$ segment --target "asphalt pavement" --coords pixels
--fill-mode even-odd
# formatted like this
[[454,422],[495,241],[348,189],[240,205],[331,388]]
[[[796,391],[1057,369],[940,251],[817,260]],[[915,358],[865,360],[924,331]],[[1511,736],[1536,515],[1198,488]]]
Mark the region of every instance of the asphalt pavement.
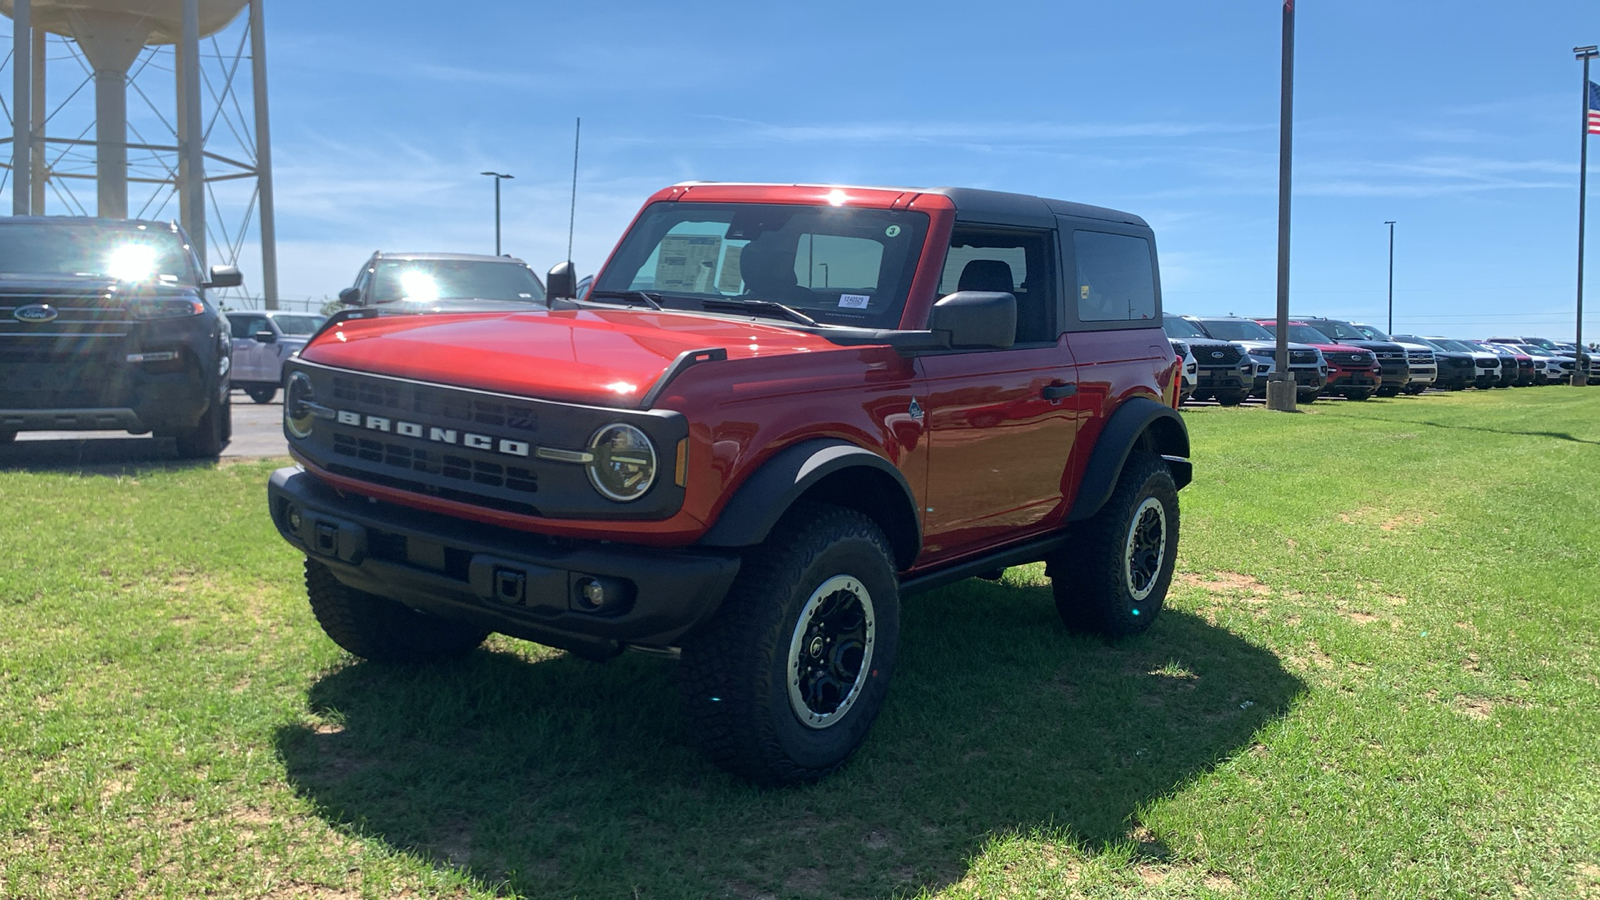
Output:
[[[54,468],[180,462],[173,439],[130,435],[124,432],[64,432],[23,432],[10,445],[0,445],[0,468]],[[237,390],[232,393],[233,438],[222,454],[223,459],[287,457],[287,445],[282,429],[282,392],[269,404],[257,404],[242,392]]]

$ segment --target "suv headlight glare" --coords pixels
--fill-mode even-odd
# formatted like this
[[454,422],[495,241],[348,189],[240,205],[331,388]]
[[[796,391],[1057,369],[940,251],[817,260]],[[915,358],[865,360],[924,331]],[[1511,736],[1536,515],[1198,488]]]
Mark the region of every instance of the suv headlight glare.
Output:
[[287,379],[283,406],[285,427],[291,435],[300,439],[308,438],[313,430],[315,418],[312,408],[314,397],[311,380],[304,371],[295,371]]
[[594,433],[589,442],[589,450],[593,457],[586,465],[590,481],[597,491],[609,499],[621,502],[637,500],[647,492],[653,484],[658,470],[657,454],[648,436],[638,428],[627,424],[615,423],[603,427]]

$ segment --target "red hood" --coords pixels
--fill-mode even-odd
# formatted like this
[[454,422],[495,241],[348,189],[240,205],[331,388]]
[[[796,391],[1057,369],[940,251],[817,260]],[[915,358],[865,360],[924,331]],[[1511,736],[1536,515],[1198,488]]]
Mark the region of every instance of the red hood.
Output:
[[1365,348],[1349,345],[1333,343],[1335,344],[1316,343],[1311,345],[1316,347],[1325,353],[1334,352],[1350,353],[1363,352],[1373,352]]
[[668,366],[683,351],[723,347],[730,359],[780,355],[837,348],[819,336],[761,323],[671,312],[616,310],[540,311],[535,312],[415,315],[352,320],[336,325],[301,352],[302,359],[330,366],[524,396],[615,407],[635,406]]

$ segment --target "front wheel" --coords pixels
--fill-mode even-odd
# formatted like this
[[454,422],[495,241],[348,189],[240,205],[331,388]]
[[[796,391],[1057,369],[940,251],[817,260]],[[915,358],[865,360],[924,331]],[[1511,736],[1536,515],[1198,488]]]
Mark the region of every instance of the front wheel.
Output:
[[307,558],[305,562],[305,581],[312,611],[325,632],[336,644],[355,655],[377,662],[394,663],[420,663],[462,656],[477,647],[489,634],[488,630],[416,611],[394,600],[357,590],[342,583],[322,564]]
[[1157,457],[1143,452],[1129,457],[1113,493],[1099,513],[1077,527],[1067,543],[1048,560],[1046,574],[1050,579],[1059,615],[1068,628],[1098,632],[1112,638],[1136,635],[1148,629],[1160,611],[1174,571],[1179,531],[1179,510],[1176,485],[1167,466]]
[[214,458],[219,456],[231,437],[231,403],[225,399],[212,401],[195,427],[175,434],[178,454],[181,458],[190,459]]
[[1347,400],[1359,402],[1368,400],[1372,395],[1371,389],[1362,388],[1346,390],[1343,395]]
[[257,404],[269,404],[275,397],[278,390],[276,386],[255,386],[244,388],[245,393]]
[[1245,392],[1241,391],[1219,391],[1215,393],[1215,398],[1220,405],[1225,406],[1238,406],[1243,402],[1246,396]]
[[748,552],[735,582],[715,617],[683,643],[681,658],[681,695],[686,715],[705,755],[715,764],[757,784],[774,785],[818,780],[840,767],[859,747],[883,705],[896,653],[899,619],[898,581],[891,551],[880,527],[860,512],[827,505],[799,504],[788,512],[764,543]]

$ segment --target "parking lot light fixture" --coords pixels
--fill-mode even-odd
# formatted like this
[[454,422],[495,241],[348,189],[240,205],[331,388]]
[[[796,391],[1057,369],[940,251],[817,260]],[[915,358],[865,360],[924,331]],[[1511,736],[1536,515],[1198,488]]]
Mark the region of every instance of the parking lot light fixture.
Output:
[[501,209],[500,182],[505,179],[512,179],[514,175],[488,171],[484,171],[479,174],[494,177],[495,215],[495,256],[501,256]]

